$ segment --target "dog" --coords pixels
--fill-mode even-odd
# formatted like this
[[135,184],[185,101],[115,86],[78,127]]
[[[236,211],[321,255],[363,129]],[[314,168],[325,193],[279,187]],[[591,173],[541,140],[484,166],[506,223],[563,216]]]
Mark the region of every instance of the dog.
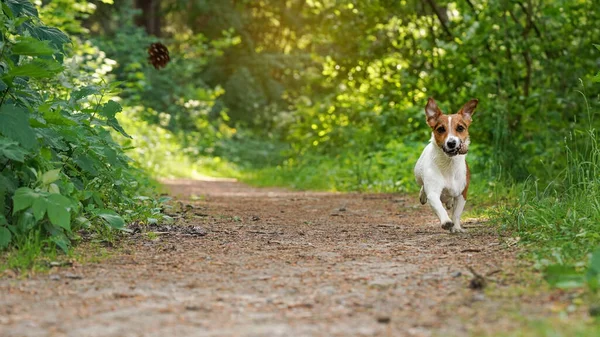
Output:
[[[442,228],[453,233],[465,232],[460,223],[460,218],[466,202],[470,179],[470,171],[466,161],[466,156],[470,142],[468,129],[472,121],[472,117],[478,103],[478,99],[473,99],[468,102],[455,114],[447,115],[443,114],[434,99],[430,97],[425,108],[426,122],[432,130],[431,142],[426,146],[416,164],[414,172],[417,183],[421,186],[419,197],[421,204],[429,203],[440,221]],[[451,219],[443,205],[453,214]]]

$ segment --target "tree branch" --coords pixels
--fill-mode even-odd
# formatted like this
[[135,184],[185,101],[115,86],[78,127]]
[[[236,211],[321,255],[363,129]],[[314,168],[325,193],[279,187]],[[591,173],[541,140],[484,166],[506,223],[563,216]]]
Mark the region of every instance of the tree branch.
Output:
[[532,63],[531,56],[528,50],[522,52],[522,54],[524,58],[526,66],[526,76],[525,76],[523,88],[524,92],[524,96],[527,97],[529,94],[532,72]]
[[528,1],[529,9],[525,6],[523,2],[519,1],[517,3],[522,10],[526,14],[527,26],[523,34],[526,35],[532,27],[536,35],[542,43],[542,49],[546,58],[556,58],[556,53],[552,50],[552,46],[548,46],[543,44],[546,41],[542,35],[540,30],[533,19],[534,18],[532,5],[531,1]]
[[454,39],[454,37],[448,26],[447,18],[443,15],[441,10],[439,6],[436,4],[434,0],[422,0],[427,2],[432,9],[433,11],[436,15],[445,33],[452,39]]
[[516,2],[521,8],[523,10],[527,17],[527,24],[532,28],[533,28],[538,38],[542,39],[543,41],[543,38],[540,31],[534,21],[533,22],[532,14],[525,6],[521,1]]

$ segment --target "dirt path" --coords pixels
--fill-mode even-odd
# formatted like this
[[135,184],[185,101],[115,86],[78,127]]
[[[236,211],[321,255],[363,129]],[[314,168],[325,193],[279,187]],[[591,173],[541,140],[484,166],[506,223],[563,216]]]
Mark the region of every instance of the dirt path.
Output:
[[450,235],[439,227],[428,208],[419,206],[416,199],[395,195],[336,194],[249,188],[236,182],[167,181],[170,190],[184,199],[185,216],[177,220],[179,225],[156,227],[157,235],[135,234],[109,258],[97,263],[54,268],[49,274],[22,280],[3,278],[0,282],[0,336],[397,336],[466,335],[475,331],[497,330],[514,318],[498,314],[512,299],[494,298],[483,292],[469,289],[470,274],[467,265],[482,273],[503,270],[493,277],[506,278],[514,264],[514,252],[504,246],[495,232],[482,223],[470,222],[465,235]]

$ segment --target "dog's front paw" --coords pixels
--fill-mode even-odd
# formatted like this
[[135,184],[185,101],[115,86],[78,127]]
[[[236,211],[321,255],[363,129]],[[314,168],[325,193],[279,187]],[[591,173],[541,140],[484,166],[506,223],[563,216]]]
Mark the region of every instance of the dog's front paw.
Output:
[[442,224],[442,228],[446,230],[450,230],[455,227],[454,226],[453,222],[449,221],[446,222]]
[[450,228],[450,232],[453,233],[465,233],[465,231],[462,227],[452,226],[454,227]]

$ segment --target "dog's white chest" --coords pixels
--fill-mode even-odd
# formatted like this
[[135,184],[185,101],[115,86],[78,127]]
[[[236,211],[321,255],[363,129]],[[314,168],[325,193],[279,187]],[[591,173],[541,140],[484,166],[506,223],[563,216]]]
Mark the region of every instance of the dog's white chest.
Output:
[[463,159],[462,163],[460,162],[455,163],[455,165],[452,165],[452,170],[445,177],[445,185],[444,187],[452,197],[460,195],[464,189],[466,185],[466,165]]
[[429,143],[424,150],[415,167],[415,175],[419,184],[422,185],[426,184],[430,186],[435,190],[453,197],[460,195],[466,186],[467,180],[467,171],[465,157],[464,155],[460,155],[450,158],[441,153],[433,143]]

